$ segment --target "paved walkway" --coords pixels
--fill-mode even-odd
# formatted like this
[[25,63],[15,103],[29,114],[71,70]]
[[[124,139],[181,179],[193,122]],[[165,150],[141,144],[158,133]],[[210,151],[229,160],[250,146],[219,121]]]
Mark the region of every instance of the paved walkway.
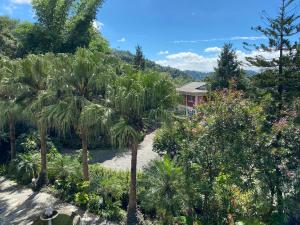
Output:
[[[101,159],[97,158],[97,154],[96,151],[90,151],[93,161],[102,163],[104,166],[112,169],[121,170],[130,170],[131,164],[131,152],[130,150],[121,152],[119,151],[113,150],[99,150],[99,152],[101,151]],[[138,153],[137,168],[141,170],[142,169],[149,164],[149,162],[160,157],[159,156],[158,154],[152,151],[153,147],[153,141],[155,136],[155,132],[153,132],[145,136],[144,140],[139,145],[138,149]]]
[[[120,150],[108,148],[109,149],[102,149],[88,150],[91,157],[90,163],[94,164],[95,163],[100,163],[104,166],[111,169],[120,170],[130,170],[131,164],[131,151],[127,149],[128,150]],[[137,167],[140,171],[146,166],[153,160],[159,158],[158,154],[152,151],[153,147],[152,148],[155,135],[155,131],[146,135],[143,141],[139,144],[138,151],[138,160]],[[69,149],[62,150],[62,154],[75,154],[79,152],[76,150]]]
[[[101,222],[99,217],[92,214],[86,213],[80,210],[76,207],[67,203],[63,203],[49,194],[41,192],[34,192],[30,189],[22,186],[17,185],[15,182],[8,180],[0,176],[0,225],[28,225],[32,224],[34,220],[36,220],[48,204],[51,203],[55,206],[55,208],[59,213],[69,215],[80,215],[82,218],[85,214],[88,220],[88,224],[110,224],[112,223]],[[76,216],[77,220],[79,225],[79,216]]]

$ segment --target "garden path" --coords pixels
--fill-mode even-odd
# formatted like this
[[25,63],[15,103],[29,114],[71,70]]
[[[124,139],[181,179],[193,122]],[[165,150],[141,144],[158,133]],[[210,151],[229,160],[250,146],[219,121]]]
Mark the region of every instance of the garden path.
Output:
[[[98,217],[92,214],[86,213],[80,210],[76,207],[70,204],[60,202],[58,199],[47,193],[43,192],[34,192],[29,188],[18,185],[14,182],[3,177],[0,177],[0,225],[28,225],[32,224],[34,220],[36,220],[44,209],[47,203],[52,203],[55,207],[56,210],[60,213],[70,215],[79,215],[83,218],[83,215],[87,215],[88,224],[93,224],[110,225],[113,224],[105,221],[101,221]],[[79,224],[78,216],[76,217]]]
[[[108,168],[119,170],[130,170],[131,164],[131,151],[127,150],[127,151],[114,150],[111,149],[107,150],[94,150],[90,151],[90,153],[92,157],[92,163],[100,163],[104,166]],[[138,154],[137,167],[140,171],[142,169],[149,164],[149,162],[160,157],[157,153],[153,152],[153,143],[155,135],[155,131],[151,133],[146,135],[143,141],[139,144],[138,149]]]

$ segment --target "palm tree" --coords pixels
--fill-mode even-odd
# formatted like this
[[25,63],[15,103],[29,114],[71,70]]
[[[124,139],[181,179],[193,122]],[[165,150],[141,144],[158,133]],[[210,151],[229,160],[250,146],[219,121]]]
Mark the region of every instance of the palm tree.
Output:
[[165,158],[164,160],[160,161],[156,161],[152,162],[150,166],[144,171],[142,181],[144,187],[148,188],[142,192],[142,201],[145,207],[154,206],[161,218],[163,224],[169,225],[174,223],[173,218],[179,215],[180,212],[183,208],[185,198],[183,189],[185,189],[183,185],[184,181],[183,172],[181,168],[176,166],[169,158]]
[[25,86],[26,89],[23,93],[19,98],[19,101],[23,103],[25,113],[27,118],[37,126],[39,133],[40,139],[41,169],[38,181],[38,185],[41,186],[48,182],[47,175],[47,148],[46,150],[47,131],[48,125],[46,121],[43,116],[43,111],[44,107],[50,104],[54,101],[54,96],[51,96],[51,92],[48,91],[49,82],[53,76],[53,70],[54,54],[48,54],[46,55],[29,55],[23,60],[21,64],[22,74],[19,80],[20,83]]
[[84,180],[89,180],[88,157],[88,146],[89,140],[101,132],[104,133],[107,129],[108,124],[110,120],[111,110],[108,108],[105,99],[107,87],[114,75],[114,71],[110,65],[110,59],[101,53],[93,53],[88,50],[82,49],[78,49],[74,56],[66,56],[61,65],[56,68],[57,72],[57,79],[53,79],[52,90],[58,94],[57,102],[44,108],[43,113],[44,117],[49,123],[55,129],[62,135],[68,134],[73,127],[81,139],[82,147],[82,160],[83,176]]
[[15,124],[17,120],[21,118],[22,112],[21,114],[20,106],[17,102],[17,98],[20,93],[23,87],[16,81],[18,76],[19,70],[19,61],[16,60],[14,61],[7,58],[2,58],[0,62],[0,121],[0,127],[5,127],[8,123],[9,129],[10,146],[11,150],[10,155],[12,160],[16,157],[15,128]]
[[145,128],[146,122],[152,119],[156,120],[163,117],[166,117],[168,109],[172,109],[177,99],[177,95],[173,84],[168,76],[150,72],[141,73],[127,68],[125,76],[121,76],[116,80],[115,85],[110,92],[110,101],[114,110],[120,117],[119,122],[114,125],[111,130],[112,143],[117,147],[121,148],[125,147],[131,149],[131,174],[129,198],[127,217],[127,225],[137,224],[136,207],[136,190],[137,158],[137,151],[142,132]]

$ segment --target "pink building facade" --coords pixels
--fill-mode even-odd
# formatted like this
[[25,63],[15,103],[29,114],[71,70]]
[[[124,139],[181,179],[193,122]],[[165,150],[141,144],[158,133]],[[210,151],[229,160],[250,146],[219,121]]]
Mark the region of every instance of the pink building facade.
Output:
[[195,113],[196,111],[195,107],[202,102],[204,102],[208,99],[206,98],[207,94],[207,87],[205,82],[191,82],[179,88],[177,88],[177,90],[182,97],[182,101],[180,105],[179,103],[178,109],[181,111],[184,111],[186,115],[190,115]]

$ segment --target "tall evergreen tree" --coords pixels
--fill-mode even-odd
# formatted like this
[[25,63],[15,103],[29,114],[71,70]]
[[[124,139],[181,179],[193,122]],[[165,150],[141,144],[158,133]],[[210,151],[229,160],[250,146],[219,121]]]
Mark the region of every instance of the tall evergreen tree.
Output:
[[136,48],[136,53],[134,59],[134,66],[136,70],[140,71],[144,71],[145,69],[145,60],[144,55],[142,51],[142,49],[140,45],[139,44]]
[[[261,55],[254,57],[248,57],[247,59],[252,65],[263,68],[267,68],[273,71],[274,79],[276,83],[276,88],[277,94],[276,99],[279,103],[278,108],[278,112],[282,110],[283,104],[283,99],[285,90],[284,83],[284,76],[287,74],[290,63],[291,65],[291,60],[296,59],[295,55],[297,54],[297,43],[292,43],[291,38],[300,32],[300,22],[299,24],[300,15],[296,13],[295,4],[295,0],[281,0],[281,4],[279,8],[279,14],[273,18],[269,16],[264,12],[263,17],[264,23],[265,21],[265,26],[258,26],[253,29],[261,33],[268,38],[268,44],[253,45],[255,48],[262,51],[274,53],[279,52],[279,57],[277,57],[275,53],[273,58],[267,58]],[[245,43],[247,47],[250,44]]]
[[[299,24],[300,15],[297,14],[295,6],[296,0],[281,0],[281,4],[279,8],[279,12],[277,16],[273,18],[264,13],[264,18],[265,26],[257,26],[254,30],[258,31],[268,38],[268,44],[255,45],[256,48],[262,51],[274,53],[279,52],[279,57],[274,54],[274,57],[270,59],[259,55],[253,58],[249,58],[247,59],[251,64],[255,66],[269,69],[274,79],[275,84],[274,97],[274,106],[275,112],[273,117],[275,121],[279,121],[283,117],[284,99],[286,88],[284,84],[288,75],[291,62],[294,59],[297,52],[297,43],[292,43],[291,38],[300,32],[300,22]],[[279,215],[283,215],[284,211],[283,190],[283,186],[282,181],[284,176],[281,171],[280,167],[283,163],[284,160],[280,154],[276,154],[275,160],[276,168],[274,168],[276,180],[275,181],[275,189],[277,200],[277,210]],[[283,143],[281,141],[282,132],[278,132],[272,143],[272,148],[279,152],[281,151]],[[247,43],[246,46],[250,46]]]
[[215,68],[215,72],[211,80],[211,85],[213,90],[217,89],[228,88],[230,87],[230,82],[233,81],[240,83],[240,81],[242,77],[242,70],[241,70],[239,61],[237,60],[237,56],[232,44],[228,43],[226,43],[223,47],[222,51],[219,58],[217,68]]

